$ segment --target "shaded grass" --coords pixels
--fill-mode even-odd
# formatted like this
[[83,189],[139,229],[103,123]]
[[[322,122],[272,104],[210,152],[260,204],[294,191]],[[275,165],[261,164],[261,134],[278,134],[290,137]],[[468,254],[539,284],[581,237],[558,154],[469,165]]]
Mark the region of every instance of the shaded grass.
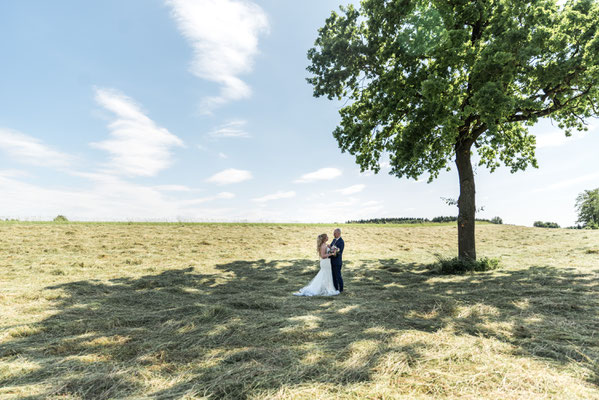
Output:
[[455,228],[343,227],[347,251],[343,272],[348,292],[334,298],[297,298],[290,295],[315,275],[317,264],[312,249],[315,236],[324,226],[166,225],[0,225],[0,240],[2,277],[0,297],[0,398],[215,398],[320,398],[598,398],[599,305],[597,257],[586,252],[598,235],[582,238],[562,229],[543,236],[525,228],[488,226],[478,228],[479,252],[489,257],[502,257],[503,270],[460,276],[438,276],[426,268],[439,252],[453,253]]

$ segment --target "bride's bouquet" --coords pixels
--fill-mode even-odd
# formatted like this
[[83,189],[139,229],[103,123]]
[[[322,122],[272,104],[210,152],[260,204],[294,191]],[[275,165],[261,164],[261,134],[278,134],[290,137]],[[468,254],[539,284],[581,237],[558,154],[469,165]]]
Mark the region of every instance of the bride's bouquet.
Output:
[[331,255],[336,256],[339,250],[340,249],[335,246],[334,245],[330,247],[329,247],[327,251],[327,254]]

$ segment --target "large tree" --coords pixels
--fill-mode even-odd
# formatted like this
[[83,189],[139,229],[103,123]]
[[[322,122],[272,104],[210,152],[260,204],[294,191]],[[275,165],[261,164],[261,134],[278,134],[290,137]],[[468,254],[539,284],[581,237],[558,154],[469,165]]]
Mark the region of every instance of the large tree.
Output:
[[431,181],[454,160],[459,175],[458,224],[459,259],[475,259],[475,184],[471,158],[474,146],[480,158],[480,164],[494,170],[502,163],[515,172],[537,164],[535,157],[535,137],[527,130],[541,118],[550,116],[569,136],[572,129],[583,130],[587,119],[598,115],[599,81],[599,6],[595,0],[570,1],[558,6],[555,0],[362,0],[360,7],[340,7],[341,13],[333,12],[319,32],[314,48],[308,51],[310,79],[315,95],[347,101],[340,111],[341,121],[333,133],[342,151],[352,154],[363,171],[368,169],[379,173],[381,156],[389,154],[392,175],[414,179],[426,173]]
[[599,188],[592,190],[586,190],[578,195],[576,201],[576,208],[578,212],[578,223],[582,223],[584,227],[595,229],[599,229]]

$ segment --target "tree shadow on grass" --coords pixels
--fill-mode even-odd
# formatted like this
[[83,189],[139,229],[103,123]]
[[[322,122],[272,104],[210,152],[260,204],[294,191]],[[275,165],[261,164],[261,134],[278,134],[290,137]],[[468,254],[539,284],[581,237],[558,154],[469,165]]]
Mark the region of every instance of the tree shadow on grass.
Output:
[[0,387],[44,386],[43,393],[27,397],[33,399],[60,396],[100,399],[146,396],[172,400],[187,396],[240,399],[261,393],[273,393],[293,386],[317,384],[333,387],[370,382],[388,354],[394,354],[394,360],[411,365],[420,361],[427,344],[416,339],[407,344],[394,339],[401,331],[431,332],[451,328],[458,335],[493,337],[513,345],[519,356],[545,358],[559,363],[576,362],[587,363],[594,375],[590,380],[597,385],[596,361],[598,350],[594,332],[599,331],[596,317],[599,306],[596,276],[547,267],[452,277],[434,275],[425,265],[402,264],[393,259],[347,262],[344,270],[347,292],[337,297],[298,298],[291,294],[309,281],[317,271],[316,262],[308,260],[238,261],[216,266],[217,274],[196,273],[193,268],[173,270],[136,279],[122,278],[105,281],[77,281],[46,288],[63,291],[63,297],[57,301],[54,315],[38,323],[30,334],[14,336],[0,345],[0,358],[9,361],[19,359],[36,364],[36,368],[0,379]]

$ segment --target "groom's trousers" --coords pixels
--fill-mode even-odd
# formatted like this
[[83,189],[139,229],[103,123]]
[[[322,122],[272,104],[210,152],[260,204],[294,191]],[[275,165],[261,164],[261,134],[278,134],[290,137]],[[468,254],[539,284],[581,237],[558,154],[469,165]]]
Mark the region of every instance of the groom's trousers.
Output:
[[332,264],[332,270],[333,282],[335,289],[340,291],[341,293],[343,290],[343,280],[341,274],[341,270],[342,264],[340,263],[338,264]]

